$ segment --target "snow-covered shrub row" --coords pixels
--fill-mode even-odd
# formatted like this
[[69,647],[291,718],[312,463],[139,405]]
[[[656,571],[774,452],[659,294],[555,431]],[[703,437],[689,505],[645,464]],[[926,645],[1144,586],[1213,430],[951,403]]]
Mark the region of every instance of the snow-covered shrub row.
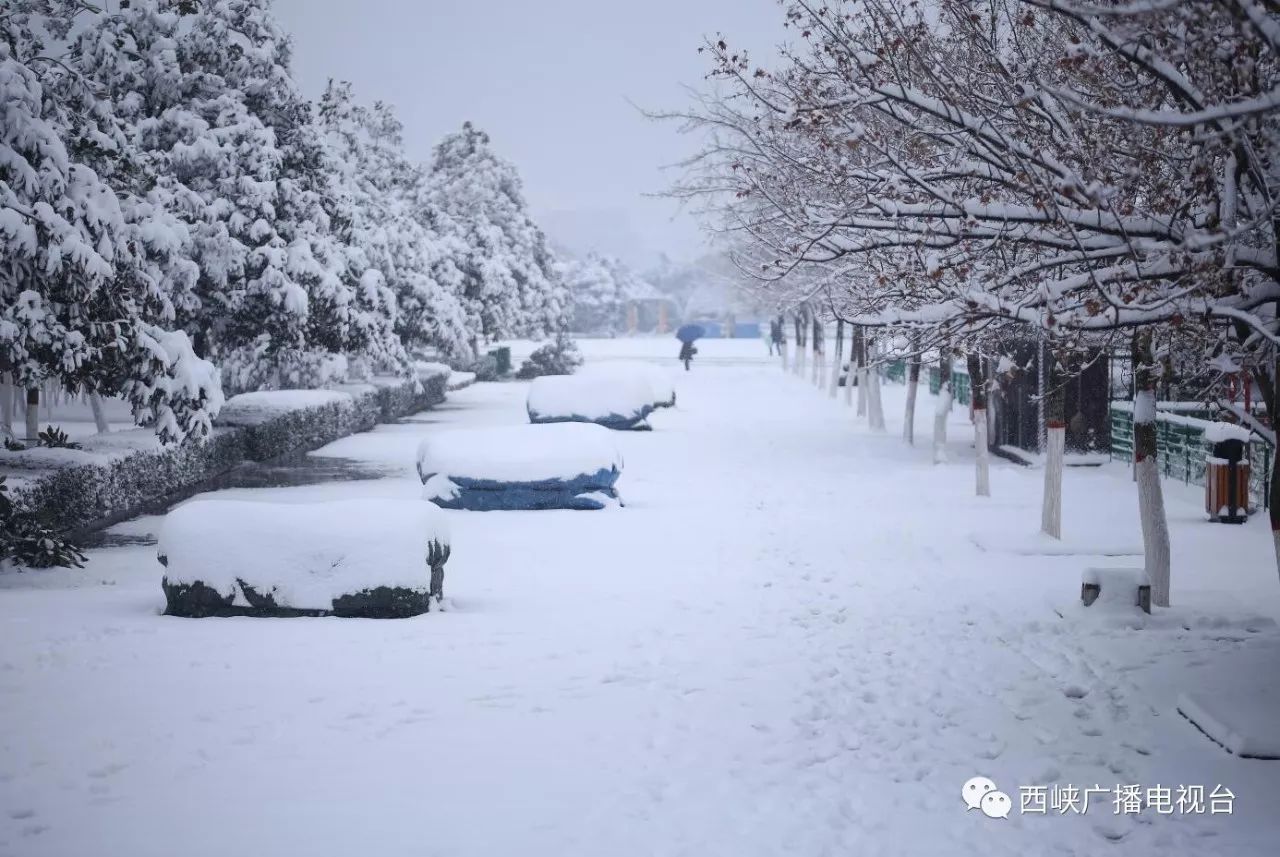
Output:
[[[423,378],[418,386],[405,382],[374,386],[357,395],[319,391],[278,391],[248,395],[253,408],[239,406],[233,396],[227,418],[234,420],[239,413],[242,424],[216,426],[204,440],[176,446],[117,451],[110,454],[59,450],[69,460],[49,473],[34,479],[13,492],[16,506],[39,513],[56,532],[72,532],[126,518],[162,501],[194,491],[204,483],[247,460],[267,460],[299,450],[311,450],[339,438],[436,405],[444,400],[446,375],[439,373]],[[4,456],[7,461],[51,450],[32,450]],[[294,407],[274,407],[268,401],[273,397]]]
[[635,375],[617,376],[601,375],[568,376],[556,375],[537,378],[531,383],[527,401],[527,412],[532,423],[588,422],[619,430],[645,430],[649,428],[646,418],[654,409],[654,394],[647,380]]
[[164,569],[162,584],[169,615],[194,617],[240,615],[333,615],[372,618],[400,618],[425,613],[442,599],[444,566],[450,555],[449,533],[443,513],[431,503],[368,499],[308,504],[248,502],[211,499],[190,501],[167,514],[159,539],[158,558]]
[[419,446],[417,468],[424,485],[424,497],[445,508],[478,511],[531,509],[599,509],[619,503],[615,487],[624,462],[607,430],[595,425],[566,423],[550,425],[528,425],[431,433]]

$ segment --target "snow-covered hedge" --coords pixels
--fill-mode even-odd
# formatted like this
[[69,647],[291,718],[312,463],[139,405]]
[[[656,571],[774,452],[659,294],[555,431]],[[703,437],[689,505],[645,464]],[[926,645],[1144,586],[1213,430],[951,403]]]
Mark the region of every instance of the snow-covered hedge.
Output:
[[[418,386],[408,382],[362,386],[352,392],[284,391],[256,394],[225,411],[230,423],[219,422],[204,441],[162,448],[150,438],[146,447],[95,453],[88,441],[84,451],[60,450],[68,460],[38,476],[27,472],[22,460],[36,452],[0,453],[0,467],[19,469],[26,478],[13,493],[15,506],[39,512],[56,532],[72,533],[131,517],[150,507],[188,494],[246,460],[261,461],[298,451],[313,449],[350,434],[434,406],[444,401],[447,375],[442,372],[421,378]],[[243,397],[232,398],[229,407]]]
[[660,366],[642,361],[607,361],[599,363],[588,363],[582,370],[582,375],[619,378],[636,377],[644,379],[649,385],[653,394],[653,404],[654,408],[674,407],[676,400],[675,384],[671,373]]
[[445,508],[478,511],[530,509],[598,509],[620,504],[615,486],[624,462],[607,430],[591,424],[564,423],[450,431],[431,434],[419,447],[417,469],[424,486],[424,497]]
[[168,513],[159,538],[158,559],[165,570],[162,580],[169,615],[194,617],[240,615],[332,615],[371,618],[399,618],[422,614],[441,601],[444,566],[451,552],[445,516],[431,503],[370,499],[311,504],[283,504],[212,500],[193,500]]
[[606,375],[545,376],[535,379],[530,386],[527,401],[527,412],[532,423],[581,422],[596,423],[612,429],[628,430],[649,429],[646,418],[654,409],[654,393],[646,379],[637,375],[616,376]]

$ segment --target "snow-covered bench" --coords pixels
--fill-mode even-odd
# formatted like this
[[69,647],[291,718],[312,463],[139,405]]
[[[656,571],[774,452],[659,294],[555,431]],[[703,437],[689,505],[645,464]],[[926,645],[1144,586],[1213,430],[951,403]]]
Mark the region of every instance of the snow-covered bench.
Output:
[[635,377],[643,379],[649,386],[652,392],[654,408],[674,407],[676,400],[675,388],[671,373],[656,364],[639,361],[606,361],[598,363],[587,363],[580,371],[582,375],[600,377],[625,378]]
[[594,424],[564,423],[445,431],[432,434],[419,446],[417,469],[424,486],[424,497],[444,508],[478,511],[557,509],[595,510],[620,504],[615,484],[622,471],[622,459],[608,431]]
[[534,380],[530,386],[527,401],[527,412],[532,423],[582,422],[599,424],[607,428],[625,430],[648,430],[646,418],[654,409],[654,393],[647,381],[638,375],[617,376],[585,374],[544,376]]
[[1099,603],[1114,609],[1124,609],[1136,607],[1146,613],[1151,614],[1151,599],[1150,584],[1144,569],[1134,568],[1088,568],[1082,573],[1081,600],[1086,607]]
[[299,615],[397,618],[423,614],[442,599],[443,569],[451,551],[444,514],[430,503],[366,499],[309,504],[195,500],[170,511],[165,520],[158,548],[168,615],[196,617],[240,615],[287,616]]

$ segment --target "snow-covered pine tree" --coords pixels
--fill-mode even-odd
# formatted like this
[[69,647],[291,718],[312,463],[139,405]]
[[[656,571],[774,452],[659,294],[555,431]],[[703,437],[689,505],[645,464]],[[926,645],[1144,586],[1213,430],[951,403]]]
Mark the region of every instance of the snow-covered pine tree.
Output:
[[567,291],[555,274],[545,237],[529,216],[518,171],[492,151],[488,135],[466,122],[460,132],[447,136],[436,147],[430,178],[430,199],[456,229],[468,251],[460,260],[463,306],[479,338],[494,339],[519,335],[539,336],[566,322],[568,313]]
[[[31,395],[45,382],[56,382],[69,391],[127,395],[141,421],[154,423],[163,441],[204,434],[222,399],[214,367],[196,357],[185,335],[162,327],[172,316],[171,290],[190,280],[191,269],[174,251],[183,238],[149,201],[132,193],[133,165],[110,104],[72,65],[54,59],[42,40],[45,33],[65,42],[83,5],[35,0],[13,0],[0,9],[0,103],[5,107],[0,129],[0,355],[0,372]],[[123,201],[87,161],[103,169],[122,186]]]

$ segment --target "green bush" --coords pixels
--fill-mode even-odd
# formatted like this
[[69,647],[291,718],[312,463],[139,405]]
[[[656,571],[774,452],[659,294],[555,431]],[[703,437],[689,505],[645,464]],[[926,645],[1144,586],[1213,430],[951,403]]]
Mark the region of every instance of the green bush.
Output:
[[571,374],[582,365],[583,359],[575,343],[562,333],[554,342],[548,343],[536,349],[524,363],[516,375],[517,379],[528,380],[547,375],[564,375]]

